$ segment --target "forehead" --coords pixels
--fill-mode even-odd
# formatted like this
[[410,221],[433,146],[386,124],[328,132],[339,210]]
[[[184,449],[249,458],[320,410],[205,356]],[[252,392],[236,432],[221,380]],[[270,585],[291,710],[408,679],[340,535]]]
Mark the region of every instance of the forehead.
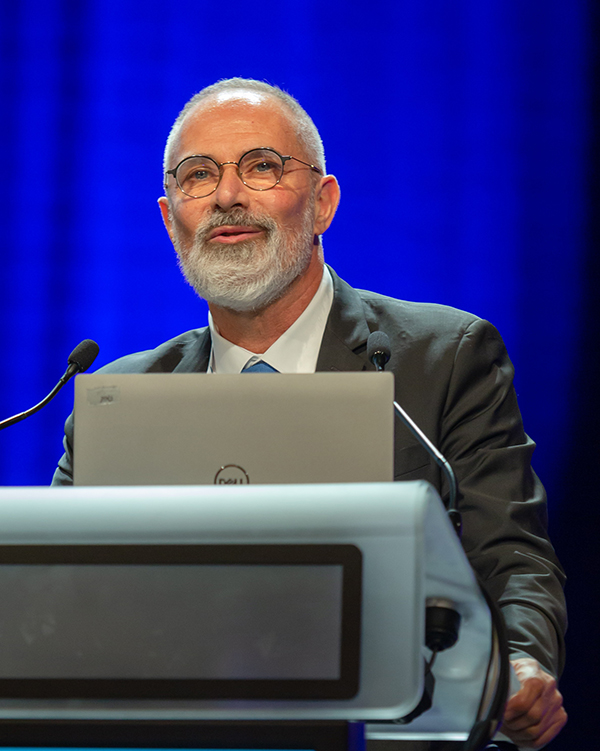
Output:
[[273,98],[254,92],[225,92],[201,102],[193,108],[184,120],[174,144],[171,160],[175,165],[182,159],[193,154],[204,154],[212,156],[219,161],[237,160],[246,150],[262,146],[272,147],[281,153],[302,156],[291,115],[283,105]]

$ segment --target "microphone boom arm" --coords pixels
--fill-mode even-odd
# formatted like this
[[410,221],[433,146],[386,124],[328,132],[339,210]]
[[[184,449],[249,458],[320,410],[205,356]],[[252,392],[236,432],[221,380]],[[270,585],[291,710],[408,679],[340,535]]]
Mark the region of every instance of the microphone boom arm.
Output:
[[445,474],[448,482],[449,492],[448,515],[455,531],[460,540],[462,529],[462,519],[456,504],[457,485],[455,475],[451,466],[447,460],[400,405],[394,400],[393,405],[396,413],[405,425],[421,445],[425,447],[430,455]]
[[29,409],[2,421],[0,421],[0,431],[14,424],[23,420],[41,409],[54,398],[66,383],[71,376],[65,378],[66,373],[47,396],[37,404]]
[[[462,518],[457,506],[457,482],[453,471],[448,461],[398,403],[394,400],[393,405],[399,418],[442,470],[446,477],[449,489],[449,501],[447,510],[448,516],[457,535],[460,540],[462,532]],[[369,336],[367,342],[367,356],[378,372],[384,372],[386,363],[390,360],[391,352],[389,338],[384,331],[372,331]]]
[[97,344],[92,340],[87,339],[80,343],[73,351],[69,357],[67,370],[53,389],[44,399],[34,406],[27,410],[17,414],[0,422],[0,431],[12,425],[25,419],[38,411],[51,401],[62,388],[76,373],[83,372],[89,368],[98,354],[99,348]]

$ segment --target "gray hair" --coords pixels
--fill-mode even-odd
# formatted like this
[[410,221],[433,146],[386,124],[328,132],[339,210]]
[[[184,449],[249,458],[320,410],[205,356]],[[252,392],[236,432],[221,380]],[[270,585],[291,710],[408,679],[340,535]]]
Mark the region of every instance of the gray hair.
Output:
[[293,117],[297,137],[306,151],[307,158],[325,173],[325,159],[323,143],[319,133],[313,121],[295,98],[280,88],[258,80],[235,77],[237,78],[224,79],[204,88],[190,99],[181,110],[170,131],[165,147],[163,165],[163,176],[169,167],[170,158],[174,143],[180,131],[183,121],[190,111],[200,102],[215,94],[225,91],[239,90],[252,91],[271,96],[283,104]]

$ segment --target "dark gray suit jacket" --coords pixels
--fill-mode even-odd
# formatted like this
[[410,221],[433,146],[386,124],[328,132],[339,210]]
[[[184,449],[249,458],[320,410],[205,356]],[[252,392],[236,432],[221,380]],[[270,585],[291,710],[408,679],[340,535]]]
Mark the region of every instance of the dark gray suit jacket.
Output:
[[[546,503],[543,487],[529,465],[535,444],[525,435],[512,381],[513,368],[498,332],[487,322],[465,312],[443,306],[402,301],[351,288],[333,273],[334,297],[317,364],[317,371],[358,371],[374,369],[366,356],[366,342],[370,331],[382,330],[390,337],[392,354],[387,369],[395,373],[396,399],[452,464],[459,484],[458,503],[464,519],[463,545],[472,565],[504,612],[514,656],[533,656],[555,676],[562,670],[565,609],[562,591],[564,576],[546,535]],[[206,372],[211,348],[209,329],[203,328],[182,334],[153,350],[126,356],[104,367],[102,371],[118,373],[162,372]],[[395,480],[428,479],[446,499],[447,491],[438,468],[403,425],[397,422],[395,440]],[[65,451],[52,484],[72,483],[73,423],[71,415],[65,426]]]

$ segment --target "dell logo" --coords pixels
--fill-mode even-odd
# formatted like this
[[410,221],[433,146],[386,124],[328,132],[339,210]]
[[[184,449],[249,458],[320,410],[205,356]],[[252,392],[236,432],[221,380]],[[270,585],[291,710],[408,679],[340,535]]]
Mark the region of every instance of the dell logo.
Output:
[[243,468],[237,465],[230,464],[228,465],[222,466],[215,476],[214,484],[221,485],[238,485],[249,484],[249,476]]

